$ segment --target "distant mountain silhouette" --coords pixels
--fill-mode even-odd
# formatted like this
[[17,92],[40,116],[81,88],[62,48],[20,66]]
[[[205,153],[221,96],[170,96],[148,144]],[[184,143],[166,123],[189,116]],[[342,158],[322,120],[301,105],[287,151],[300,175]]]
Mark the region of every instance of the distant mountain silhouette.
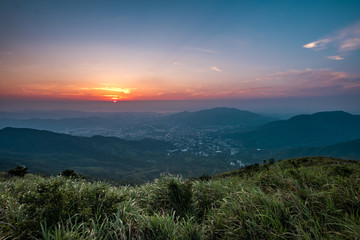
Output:
[[220,108],[216,108],[198,111],[196,112],[182,112],[171,115],[163,119],[163,120],[178,124],[185,126],[196,127],[221,126],[238,126],[249,127],[258,126],[270,122],[276,119],[256,114],[248,111],[244,111],[233,108],[228,108],[222,107]]
[[233,134],[229,136],[241,142],[245,147],[266,148],[285,148],[303,146],[323,146],[356,139],[360,138],[360,116],[351,114],[341,111],[334,111],[332,112],[321,112],[310,115],[298,115],[287,120],[283,120],[271,122],[262,126],[256,130],[248,132]]
[[[207,127],[227,127],[252,128],[272,121],[276,119],[256,114],[248,111],[243,111],[233,108],[218,108],[210,109],[194,112],[183,112],[172,114],[163,114],[146,112],[142,113],[93,113],[93,116],[85,116],[91,113],[78,113],[79,116],[84,115],[83,117],[67,118],[65,113],[63,118],[59,118],[59,115],[53,115],[57,118],[51,118],[51,111],[48,118],[8,118],[12,116],[17,117],[17,115],[5,114],[0,115],[7,118],[0,118],[0,129],[5,127],[26,128],[59,132],[75,132],[88,135],[89,131],[94,131],[95,129],[106,130],[114,130],[122,128],[135,127],[149,125],[157,126],[159,128],[171,128],[177,126],[198,128]],[[38,116],[44,117],[43,114]],[[27,115],[19,115],[24,117]]]
[[319,156],[338,157],[344,159],[349,159],[360,160],[360,139],[356,139],[358,140],[349,141],[322,147],[301,147],[284,150],[276,154],[275,158],[277,159],[294,158],[308,156]]

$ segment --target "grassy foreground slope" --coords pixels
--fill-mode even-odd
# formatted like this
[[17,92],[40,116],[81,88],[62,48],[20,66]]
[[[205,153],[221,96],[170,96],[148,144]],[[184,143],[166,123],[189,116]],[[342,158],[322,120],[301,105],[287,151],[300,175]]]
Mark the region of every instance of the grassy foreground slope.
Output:
[[23,178],[2,179],[0,183],[0,239],[189,239],[360,239],[360,163],[330,158],[313,157],[286,160],[273,164],[254,165],[238,170],[210,177],[205,176],[199,179],[184,179],[173,176],[163,176],[154,182],[134,187],[116,187],[100,182],[89,183],[84,180],[73,180],[60,177],[43,178],[39,176],[28,175]]

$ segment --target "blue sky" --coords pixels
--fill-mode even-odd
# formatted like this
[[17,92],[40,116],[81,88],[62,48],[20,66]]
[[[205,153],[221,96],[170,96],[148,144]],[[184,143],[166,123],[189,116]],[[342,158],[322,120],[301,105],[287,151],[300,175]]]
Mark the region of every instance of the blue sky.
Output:
[[164,100],[249,99],[360,95],[360,1],[139,1],[37,1],[1,0],[0,5],[0,99],[44,99],[94,101]]

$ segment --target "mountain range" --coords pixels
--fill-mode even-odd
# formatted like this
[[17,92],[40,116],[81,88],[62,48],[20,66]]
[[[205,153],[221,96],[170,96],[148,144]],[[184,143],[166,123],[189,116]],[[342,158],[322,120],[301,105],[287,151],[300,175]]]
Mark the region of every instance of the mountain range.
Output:
[[[239,160],[249,164],[272,158],[281,159],[305,156],[328,156],[360,160],[360,116],[339,111],[333,112],[323,112],[307,115],[299,115],[286,120],[275,120],[271,122],[269,118],[252,113],[235,109],[218,108],[196,112],[185,112],[162,116],[155,116],[151,121],[157,121],[160,126],[168,124],[172,126],[183,126],[185,130],[175,128],[173,137],[168,141],[151,139],[127,140],[115,137],[99,136],[84,137],[36,129],[6,127],[0,131],[0,170],[10,169],[18,164],[27,166],[33,173],[56,174],[65,169],[73,169],[89,177],[102,179],[104,178],[137,183],[153,179],[163,172],[179,173],[187,177],[214,173],[229,170]],[[139,123],[149,120],[149,115],[133,114],[134,123],[138,119]],[[92,119],[101,126],[102,119],[93,117],[88,119]],[[187,145],[179,145],[178,139],[182,139]],[[229,127],[226,134],[222,130],[224,126]],[[168,130],[164,129],[160,134],[168,134]],[[117,117],[106,119],[116,122]],[[258,126],[262,122],[266,123]],[[59,121],[68,121],[64,119]]]
[[[6,113],[0,114],[0,129],[5,127],[30,128],[41,130],[46,130],[58,132],[71,132],[76,134],[76,131],[83,133],[84,130],[94,131],[94,129],[117,130],[131,127],[135,128],[143,126],[153,126],[157,128],[189,127],[192,128],[217,127],[229,127],[250,128],[270,122],[276,119],[247,111],[243,111],[233,108],[216,108],[193,112],[183,112],[171,114],[128,112],[130,113],[95,113],[73,112],[75,117],[71,117],[71,112],[50,112],[47,119],[44,113],[29,114],[29,116],[35,116],[37,117],[24,118],[25,114],[20,115],[22,118],[15,114]],[[60,113],[64,113],[64,118],[60,118]]]

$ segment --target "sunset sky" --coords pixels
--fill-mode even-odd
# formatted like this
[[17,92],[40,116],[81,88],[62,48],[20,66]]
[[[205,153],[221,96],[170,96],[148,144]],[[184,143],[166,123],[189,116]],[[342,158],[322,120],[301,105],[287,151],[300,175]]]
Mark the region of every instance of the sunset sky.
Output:
[[[110,103],[126,101],[151,100],[228,100],[332,98],[344,101],[360,95],[360,1],[341,0],[337,1],[269,1],[211,0],[195,1],[117,0],[81,1],[0,0],[0,110],[11,110],[9,106],[15,102],[35,102],[104,101]],[[355,110],[360,110],[360,105],[348,100]]]

